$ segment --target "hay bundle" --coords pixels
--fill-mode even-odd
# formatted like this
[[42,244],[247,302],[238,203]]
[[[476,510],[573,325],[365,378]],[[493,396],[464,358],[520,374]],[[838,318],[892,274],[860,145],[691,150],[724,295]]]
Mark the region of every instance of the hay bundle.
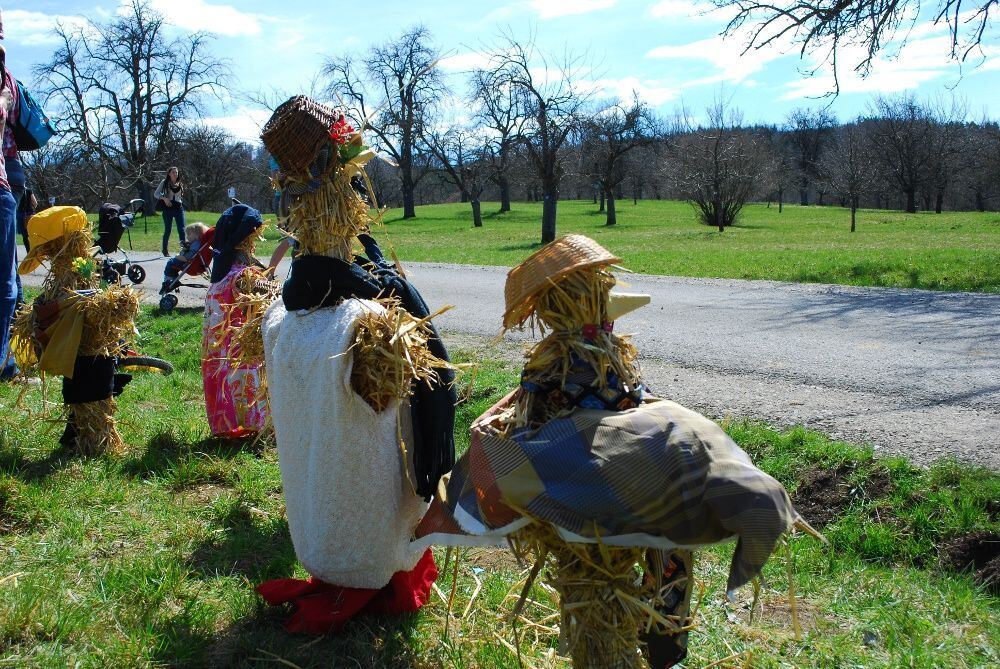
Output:
[[537,520],[512,535],[511,540],[517,552],[531,554],[548,564],[546,579],[559,594],[561,619],[560,630],[561,654],[571,656],[575,669],[638,669],[648,667],[640,654],[640,635],[644,633],[676,633],[691,628],[692,622],[689,616],[681,619],[663,615],[656,610],[669,588],[687,584],[675,584],[665,588],[659,579],[644,577],[640,566],[645,564],[647,549],[640,547],[609,547],[600,543],[590,544],[565,542],[549,524]]
[[[627,392],[641,386],[637,348],[625,337],[619,336],[603,328],[608,319],[609,292],[616,282],[615,277],[603,267],[586,267],[567,274],[539,293],[533,300],[533,310],[528,321],[532,328],[548,335],[528,352],[524,372],[524,379],[543,384],[553,384],[564,387],[575,358],[589,364],[596,374],[597,388],[606,389],[609,372]],[[516,426],[520,427],[532,422],[544,422],[556,416],[555,406],[539,415],[536,408],[527,406],[533,398],[524,392],[519,399]]]
[[88,273],[80,273],[74,265],[78,258],[91,259],[92,240],[90,227],[83,230],[70,232],[57,239],[45,243],[39,247],[39,253],[50,261],[50,270],[43,283],[42,300],[49,301],[63,297],[63,291],[90,289],[97,288],[100,284],[100,273],[95,269]]
[[120,454],[125,450],[125,444],[116,427],[115,414],[117,407],[114,397],[94,402],[69,405],[67,409],[67,419],[76,429],[75,447],[81,455],[92,456],[104,453]]
[[112,356],[119,354],[125,347],[126,342],[134,336],[135,332],[134,320],[138,313],[139,303],[139,294],[130,287],[113,285],[93,295],[82,298],[81,307],[84,312],[84,332],[80,347],[80,355],[91,356],[97,355]]
[[352,388],[377,412],[384,410],[391,402],[410,397],[414,381],[429,383],[439,378],[437,369],[454,368],[450,363],[433,355],[426,344],[434,336],[429,326],[431,319],[443,312],[442,310],[421,319],[415,318],[402,307],[398,299],[390,298],[378,300],[383,310],[367,310],[357,321],[354,341],[350,350],[353,355],[351,379]]
[[290,206],[287,222],[288,232],[299,242],[301,253],[305,255],[323,255],[338,258],[350,262],[353,252],[353,241],[357,234],[366,230],[374,220],[369,214],[369,206],[353,188],[347,171],[339,165],[329,175],[323,178],[317,191],[304,193]]
[[[264,350],[261,328],[265,312],[281,293],[281,286],[255,267],[247,267],[237,277],[234,288],[235,299],[232,304],[223,305],[225,320],[218,333],[220,338],[232,332],[232,344],[228,353],[229,361],[236,367],[258,366],[264,364]],[[241,323],[236,328],[231,327],[230,323]]]

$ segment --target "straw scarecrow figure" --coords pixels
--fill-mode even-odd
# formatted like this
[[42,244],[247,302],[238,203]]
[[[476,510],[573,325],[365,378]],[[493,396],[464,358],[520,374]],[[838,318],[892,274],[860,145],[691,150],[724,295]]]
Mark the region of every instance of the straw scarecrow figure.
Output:
[[92,230],[84,212],[76,207],[63,206],[49,208],[33,216],[27,224],[31,250],[18,267],[19,274],[28,274],[48,260],[50,268],[44,282],[41,296],[20,311],[15,321],[13,348],[20,368],[63,377],[62,391],[68,423],[59,442],[86,455],[120,451],[125,447],[115,424],[116,397],[131,379],[130,375],[117,372],[117,358],[135,332],[134,320],[138,312],[138,296],[130,287],[115,286],[99,289],[99,273],[92,255]]
[[[454,462],[453,427],[455,399],[447,353],[431,324],[426,304],[397,268],[386,262],[369,231],[374,203],[366,200],[364,164],[374,155],[340,112],[298,96],[279,106],[263,131],[264,145],[281,166],[284,224],[299,246],[281,297],[264,314],[262,329],[269,402],[279,455],[289,526],[297,557],[313,577],[308,583],[289,578],[262,584],[258,589],[270,603],[293,602],[297,612],[285,627],[293,631],[328,632],[358,613],[413,611],[426,601],[437,572],[429,550],[413,548],[410,540],[440,477]],[[359,240],[365,255],[355,253]]]
[[440,486],[438,496],[418,528],[418,544],[472,545],[508,537],[519,552],[534,556],[533,576],[543,572],[561,598],[561,649],[578,669],[669,667],[685,657],[687,631],[691,628],[692,548],[737,539],[728,585],[730,591],[756,578],[779,538],[801,521],[780,483],[754,467],[747,456],[715,423],[675,403],[654,397],[643,384],[633,343],[613,331],[616,319],[650,301],[648,296],[611,293],[616,281],[610,270],[619,259],[585,236],[571,235],[552,242],[507,274],[505,330],[529,324],[547,335],[528,352],[519,387],[472,424],[470,448]]

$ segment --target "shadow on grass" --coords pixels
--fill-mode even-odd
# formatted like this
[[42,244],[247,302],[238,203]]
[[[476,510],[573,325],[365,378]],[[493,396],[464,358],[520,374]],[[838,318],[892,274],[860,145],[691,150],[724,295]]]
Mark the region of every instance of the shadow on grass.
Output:
[[244,576],[251,583],[256,584],[270,579],[292,577],[296,559],[287,524],[285,518],[261,517],[261,512],[253,510],[244,504],[237,501],[216,522],[222,538],[204,541],[193,551],[188,563],[194,572],[204,578],[237,575]]
[[163,311],[158,306],[151,311],[155,317],[173,316],[202,315],[204,312],[204,306],[178,306],[167,312]]
[[511,244],[500,247],[500,251],[515,251],[534,250],[540,248],[543,244],[540,242],[523,242],[516,244]]
[[31,460],[20,447],[11,445],[6,448],[0,448],[0,472],[9,472],[11,476],[26,483],[40,481],[76,462],[97,456],[82,456],[73,447],[61,445],[49,453],[41,460]]
[[231,460],[246,452],[259,457],[267,447],[267,440],[258,438],[228,439],[211,437],[192,443],[182,443],[174,433],[164,432],[156,435],[150,439],[144,452],[139,456],[123,462],[121,470],[124,475],[134,478],[147,478],[165,473],[175,468],[180,456],[193,453],[203,454],[221,460]]
[[[428,666],[425,658],[419,658],[414,650],[420,643],[417,633],[418,614],[390,618],[380,617],[362,618],[351,621],[338,633],[318,637],[288,633],[282,626],[291,613],[287,607],[268,607],[261,601],[253,615],[239,619],[218,634],[204,652],[201,666],[235,667],[296,666],[304,669],[332,666],[335,657],[336,665],[358,669],[411,669]],[[161,658],[166,664],[173,664],[170,657]]]

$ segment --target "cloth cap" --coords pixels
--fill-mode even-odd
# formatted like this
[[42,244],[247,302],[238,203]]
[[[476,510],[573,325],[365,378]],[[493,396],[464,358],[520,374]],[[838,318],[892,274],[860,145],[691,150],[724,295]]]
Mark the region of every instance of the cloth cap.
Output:
[[18,268],[18,274],[28,274],[40,266],[45,256],[45,252],[41,248],[43,244],[58,239],[67,234],[88,229],[90,224],[83,210],[75,206],[55,206],[44,210],[32,216],[26,224],[30,246],[30,250]]
[[502,322],[505,328],[515,327],[525,322],[534,310],[536,297],[553,282],[570,272],[586,268],[605,266],[618,263],[622,261],[591,239],[583,235],[571,234],[557,239],[530,256],[518,266],[509,271],[505,286],[505,310]]
[[240,203],[229,208],[221,215],[216,225],[212,243],[214,256],[211,277],[212,284],[221,280],[230,272],[236,256],[236,247],[242,242],[256,232],[264,223],[263,219],[259,211],[245,204]]

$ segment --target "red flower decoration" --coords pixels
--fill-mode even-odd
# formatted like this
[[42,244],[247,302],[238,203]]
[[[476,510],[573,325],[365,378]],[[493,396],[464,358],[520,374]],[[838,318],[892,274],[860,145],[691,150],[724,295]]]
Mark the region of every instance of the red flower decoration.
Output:
[[347,143],[352,135],[357,131],[348,123],[344,116],[342,116],[332,124],[329,130],[329,134],[331,139],[334,144],[339,146]]
[[598,326],[595,324],[585,324],[582,329],[583,337],[589,340],[592,340],[596,338],[598,333]]

